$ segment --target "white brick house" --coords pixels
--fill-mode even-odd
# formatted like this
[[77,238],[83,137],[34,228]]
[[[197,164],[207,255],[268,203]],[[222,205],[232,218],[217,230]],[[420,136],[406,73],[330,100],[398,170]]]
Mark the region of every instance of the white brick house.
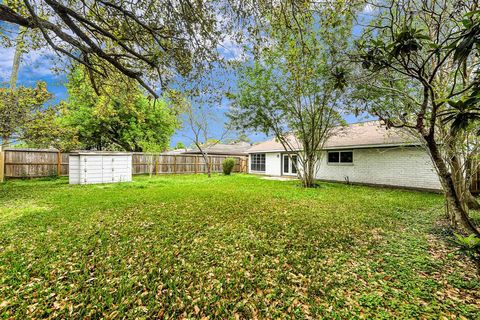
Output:
[[[320,180],[335,181],[378,185],[431,190],[441,190],[441,185],[432,162],[427,152],[416,138],[400,129],[391,129],[387,130],[376,121],[351,124],[346,127],[337,129],[335,134],[327,141],[322,151],[316,174],[316,178]],[[249,173],[276,176],[297,176],[296,156],[286,152],[282,145],[274,139],[254,145],[247,151],[249,155]],[[296,141],[292,143],[297,152],[301,150],[301,145]]]

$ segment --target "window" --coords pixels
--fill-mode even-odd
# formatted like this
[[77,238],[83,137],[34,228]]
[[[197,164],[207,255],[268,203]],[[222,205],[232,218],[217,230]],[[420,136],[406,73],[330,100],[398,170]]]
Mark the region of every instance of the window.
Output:
[[257,154],[251,154],[251,170],[254,171],[265,171],[265,154],[263,153],[259,153]]
[[283,158],[282,156],[283,162],[283,174],[296,174],[297,172],[297,162],[298,160],[297,155],[295,155],[283,154]]
[[340,162],[343,163],[353,163],[353,152],[349,151],[351,152],[340,152]]
[[336,151],[332,152],[328,152],[328,163],[331,164],[341,164],[339,163],[352,164],[353,162],[353,152],[351,151]]
[[339,163],[339,152],[328,152],[328,162],[331,163]]
[[289,155],[284,155],[283,160],[284,160],[283,163],[283,171],[284,173],[288,173],[289,171],[289,160],[290,160],[288,156]]
[[297,156],[292,156],[292,167],[291,169],[292,173],[296,174],[297,172]]

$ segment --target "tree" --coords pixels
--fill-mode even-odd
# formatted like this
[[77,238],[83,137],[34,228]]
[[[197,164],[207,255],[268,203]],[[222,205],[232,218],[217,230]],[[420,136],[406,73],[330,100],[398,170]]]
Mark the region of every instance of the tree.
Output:
[[149,175],[151,178],[157,166],[158,166],[159,158],[159,153],[163,152],[165,149],[157,144],[153,142],[149,141],[142,141],[141,146],[144,153],[144,155],[147,159],[147,162]]
[[206,103],[209,101],[215,101],[215,97],[208,96],[208,97],[198,95],[190,91],[187,99],[185,91],[184,93],[174,90],[169,90],[166,95],[170,103],[180,112],[184,114],[184,118],[181,124],[190,132],[184,136],[192,142],[192,147],[197,149],[201,154],[205,164],[208,177],[211,178],[211,159],[208,154],[209,149],[219,143],[229,133],[230,129],[229,125],[227,125],[219,136],[215,136],[211,129],[211,124],[219,121]]
[[107,79],[103,79],[104,85],[96,92],[94,85],[87,75],[88,71],[84,66],[76,66],[68,78],[67,88],[69,95],[67,106],[60,115],[62,126],[76,128],[77,136],[82,148],[102,150],[112,149],[130,151],[142,151],[147,144],[151,150],[153,145],[158,145],[157,149],[166,150],[169,145],[171,137],[178,126],[177,115],[176,111],[168,106],[165,100],[152,100],[145,96],[142,91],[134,81],[120,73],[111,73]]
[[229,131],[229,127],[225,128],[218,138],[214,138],[211,128],[211,124],[217,122],[213,113],[208,110],[193,107],[191,102],[186,102],[186,118],[183,124],[189,129],[190,133],[189,137],[194,145],[199,151],[201,154],[205,164],[208,177],[211,178],[211,159],[208,154],[209,149],[218,144],[225,136]]
[[21,130],[23,125],[29,121],[34,113],[39,111],[43,106],[52,96],[47,90],[46,83],[39,81],[34,88],[30,88],[22,86],[15,89],[7,88],[0,88],[0,136],[2,139],[2,144],[7,145],[12,137],[21,138],[22,135]]
[[55,148],[63,152],[66,152],[77,149],[81,147],[80,141],[78,139],[76,128],[63,125],[61,122],[61,115],[65,107],[65,103],[60,103],[60,105],[47,107],[32,114],[29,120],[22,127],[21,141],[26,144],[26,146],[34,148]]
[[246,143],[251,144],[252,142],[251,140],[246,133],[242,132],[240,132],[237,136],[237,137],[229,139],[226,139],[225,143],[230,144],[242,143]]
[[177,142],[174,148],[175,149],[186,149],[186,147],[184,143],[182,142]]
[[478,104],[480,97],[480,83],[477,75],[478,63],[477,53],[478,39],[480,32],[480,18],[477,1],[465,1],[459,2],[419,0],[393,1],[389,0],[377,5],[378,17],[364,31],[362,38],[357,44],[358,51],[355,57],[363,68],[354,78],[363,80],[357,83],[357,95],[365,104],[364,109],[384,121],[387,127],[403,127],[417,135],[424,143],[436,168],[444,190],[449,210],[453,221],[458,222],[467,232],[480,234],[469,217],[465,194],[466,182],[465,171],[460,172],[467,159],[460,156],[458,145],[465,144],[465,129],[470,126],[477,126],[480,115]]
[[437,130],[439,139],[442,143],[441,147],[444,152],[444,159],[451,169],[453,179],[456,185],[456,189],[466,209],[480,209],[480,205],[470,191],[473,178],[477,172],[480,158],[480,136],[478,130],[480,127],[480,121],[472,121],[469,125],[461,130],[456,130],[449,126],[440,125]]
[[82,0],[68,1],[46,0],[36,1],[24,0],[22,1],[5,1],[0,4],[0,21],[7,22],[36,33],[43,42],[59,54],[85,66],[90,76],[94,74],[107,78],[109,69],[113,68],[124,75],[137,81],[154,97],[158,97],[157,91],[151,82],[159,79],[162,86],[171,78],[188,74],[195,68],[214,60],[216,55],[216,48],[221,37],[216,1],[183,1],[153,0],[127,1],[94,0],[90,1]]
[[248,135],[243,132],[239,133],[239,134],[235,140],[235,142],[243,142],[250,143],[251,145],[252,141],[248,136]]
[[298,172],[304,187],[312,187],[315,183],[315,177],[321,150],[325,142],[333,132],[334,128],[342,123],[339,111],[342,95],[341,84],[344,71],[338,66],[337,55],[347,44],[344,40],[352,25],[347,17],[341,14],[333,15],[333,11],[340,11],[338,6],[327,6],[320,8],[318,12],[312,14],[310,5],[299,6],[295,2],[283,1],[281,5],[275,10],[265,28],[266,39],[255,47],[257,52],[254,63],[241,68],[238,93],[234,96],[236,104],[229,116],[239,129],[247,128],[261,131],[267,134],[273,134],[289,154],[298,153],[299,168]]

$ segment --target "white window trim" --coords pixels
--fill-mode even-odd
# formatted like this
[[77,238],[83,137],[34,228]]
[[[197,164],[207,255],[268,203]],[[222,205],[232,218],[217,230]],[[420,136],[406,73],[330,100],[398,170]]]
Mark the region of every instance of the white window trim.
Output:
[[[292,176],[297,176],[299,171],[298,164],[299,163],[298,158],[299,158],[298,153],[293,152],[289,152],[287,153],[282,153],[281,156],[281,175]],[[289,172],[284,172],[284,167],[285,157],[286,155],[289,159]],[[293,157],[296,157],[296,164],[295,164],[297,172],[296,173],[292,173],[291,171],[293,163]]]
[[[250,161],[249,165],[250,169],[250,172],[255,173],[264,173],[266,172],[266,168],[267,158],[266,153],[258,152],[259,153],[254,153],[250,154]],[[253,156],[256,155],[260,155],[263,154],[264,156],[265,164],[264,162],[265,170],[253,170],[252,168],[253,160]]]
[[[355,162],[353,150],[328,150],[326,155],[327,165],[334,166],[353,166]],[[345,162],[340,162],[341,157],[340,153],[342,153],[343,152],[351,152],[352,154],[352,161],[351,163]],[[339,162],[329,162],[329,153],[333,153],[334,152],[338,152],[339,154]]]

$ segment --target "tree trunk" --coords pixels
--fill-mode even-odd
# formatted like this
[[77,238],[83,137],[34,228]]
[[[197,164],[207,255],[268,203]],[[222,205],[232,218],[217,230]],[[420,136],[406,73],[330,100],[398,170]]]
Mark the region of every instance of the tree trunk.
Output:
[[15,51],[10,79],[10,89],[15,90],[18,77],[19,68],[23,49],[23,41],[25,29],[24,27],[20,27],[19,32],[16,39],[16,44]]
[[457,192],[453,178],[441,156],[440,152],[433,136],[429,135],[424,137],[427,143],[428,148],[433,161],[436,167],[443,186],[446,198],[450,208],[454,215],[455,219],[466,231],[474,234],[480,237],[480,232],[476,228],[470,219],[467,212],[462,204],[461,199]]
[[469,209],[478,210],[480,210],[480,204],[477,199],[473,196],[471,192],[472,180],[472,167],[473,167],[471,155],[469,155],[466,160],[465,177],[467,189],[466,191],[465,200]]
[[453,173],[452,177],[455,183],[457,193],[460,197],[461,202],[465,210],[468,209],[480,210],[480,205],[476,199],[471,193],[470,189],[471,185],[471,162],[467,159],[465,166],[465,172],[463,172],[462,167],[458,158],[456,155],[456,152],[454,144],[451,144],[450,146],[452,154],[450,157],[450,163]]
[[208,178],[211,178],[211,168],[210,163],[208,159],[208,155],[207,154],[202,152],[202,156],[204,159],[205,164],[206,166],[207,174]]
[[[304,160],[303,163],[303,175],[301,175],[301,176],[303,187],[307,188],[311,188],[315,186],[315,167],[316,163],[315,156],[310,155],[306,155]],[[298,169],[297,167],[298,172],[300,172]]]

